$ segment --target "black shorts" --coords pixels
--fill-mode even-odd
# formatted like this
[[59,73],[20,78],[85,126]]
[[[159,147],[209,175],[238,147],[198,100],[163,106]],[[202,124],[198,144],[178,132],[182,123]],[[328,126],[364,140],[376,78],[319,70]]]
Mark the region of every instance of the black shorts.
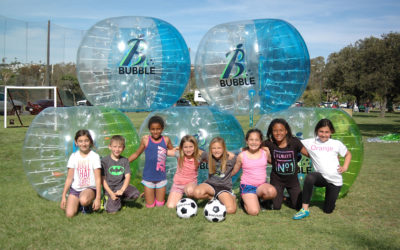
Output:
[[218,200],[218,197],[221,193],[226,192],[234,196],[235,196],[232,190],[233,189],[230,189],[226,187],[221,186],[217,186],[207,182],[208,181],[203,182],[211,186],[214,190],[214,198],[217,198]]

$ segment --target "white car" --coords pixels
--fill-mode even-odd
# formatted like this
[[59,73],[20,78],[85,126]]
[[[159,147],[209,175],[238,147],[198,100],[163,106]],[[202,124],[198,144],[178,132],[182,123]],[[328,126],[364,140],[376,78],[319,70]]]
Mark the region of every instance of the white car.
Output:
[[[15,106],[14,108],[10,100],[8,100],[7,105],[7,114],[13,114],[16,112],[20,113],[22,112],[23,104],[22,102],[14,99],[13,100]],[[0,93],[0,114],[3,115],[4,115],[4,93]]]

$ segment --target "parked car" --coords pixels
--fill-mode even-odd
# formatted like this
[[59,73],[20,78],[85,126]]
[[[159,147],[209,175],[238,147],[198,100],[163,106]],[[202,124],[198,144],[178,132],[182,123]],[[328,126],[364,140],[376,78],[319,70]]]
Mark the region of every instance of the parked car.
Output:
[[332,108],[333,103],[331,102],[321,102],[319,106],[323,108]]
[[184,98],[180,98],[176,103],[175,106],[191,106],[191,102],[188,100]]
[[[21,101],[13,99],[14,107],[9,99],[7,102],[7,114],[11,114],[11,115],[16,113],[16,112],[20,113],[22,112],[23,104]],[[4,115],[4,93],[0,93],[0,114],[3,115]]]
[[364,105],[362,104],[361,103],[358,107],[359,112],[365,112],[366,110]]
[[[25,109],[25,110],[30,112],[30,114],[35,115],[39,114],[41,111],[48,107],[54,107],[54,100],[52,99],[41,99],[43,100],[38,100],[34,102],[33,103],[29,102],[28,103]],[[57,103],[57,107],[63,106],[59,103]]]
[[94,106],[87,100],[79,100],[81,101],[77,101],[77,106]]

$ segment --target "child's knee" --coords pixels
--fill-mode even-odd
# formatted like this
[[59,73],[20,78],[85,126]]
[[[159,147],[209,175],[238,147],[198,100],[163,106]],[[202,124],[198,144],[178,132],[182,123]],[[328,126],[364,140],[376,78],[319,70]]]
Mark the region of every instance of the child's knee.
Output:
[[80,197],[79,201],[81,205],[85,207],[86,206],[92,205],[90,204],[94,201],[92,200],[87,197]]
[[202,195],[202,191],[200,189],[196,188],[193,190],[193,196],[196,198],[200,198]]
[[226,206],[226,212],[229,214],[235,214],[237,209],[238,208],[234,205],[232,206]]
[[75,213],[77,212],[73,211],[67,209],[65,212],[65,214],[67,218],[71,218],[75,216],[77,214]]
[[246,211],[249,215],[256,216],[258,215],[260,210],[257,208],[247,208]]

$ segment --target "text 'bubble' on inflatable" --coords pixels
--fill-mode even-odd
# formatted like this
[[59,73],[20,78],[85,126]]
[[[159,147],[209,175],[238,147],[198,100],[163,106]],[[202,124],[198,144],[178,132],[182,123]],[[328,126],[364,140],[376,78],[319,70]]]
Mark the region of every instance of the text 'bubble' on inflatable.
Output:
[[[61,197],[67,173],[67,163],[70,155],[78,149],[74,142],[74,138],[77,131],[81,129],[88,129],[94,141],[94,151],[103,156],[110,154],[108,147],[110,140],[113,135],[121,135],[125,137],[126,141],[126,145],[123,155],[128,156],[137,150],[139,143],[139,137],[130,119],[124,114],[116,109],[99,107],[70,107],[66,108],[47,108],[34,118],[26,134],[22,152],[23,165],[28,179],[39,195],[49,200],[58,201]],[[138,167],[138,163],[131,164],[132,175],[134,175]]]
[[[348,170],[342,174],[343,178],[343,185],[339,194],[339,197],[343,197],[348,191],[355,180],[362,166],[363,154],[363,145],[361,133],[355,121],[344,111],[340,109],[320,108],[290,108],[290,109],[276,113],[261,116],[260,120],[257,122],[256,127],[260,129],[263,133],[265,135],[272,120],[276,118],[282,118],[286,120],[290,126],[293,134],[300,139],[315,138],[314,129],[319,120],[326,118],[332,121],[335,131],[332,138],[343,142],[351,153],[352,157]],[[301,170],[298,176],[301,183],[302,184],[307,173],[313,170],[311,166],[311,162],[308,158],[303,156],[300,165]],[[325,188],[315,188],[313,195],[313,200],[324,200],[325,192]],[[339,164],[343,164],[343,159],[342,157]]]
[[180,33],[170,24],[159,19],[148,17],[125,16],[106,19],[97,23],[87,31],[79,47],[77,58],[77,73],[81,88],[90,102],[95,105],[117,108],[124,111],[150,111],[170,107],[180,98],[186,86],[190,76],[190,58],[187,46]]
[[[149,114],[142,124],[139,133],[140,137],[149,134],[148,125],[148,120],[155,115],[161,116],[165,122],[165,128],[162,134],[169,137],[174,147],[179,146],[182,137],[186,135],[191,135],[195,137],[201,150],[208,151],[210,141],[215,137],[222,137],[225,141],[228,151],[237,151],[245,146],[245,141],[243,131],[241,126],[234,116],[220,111],[214,108],[210,108],[205,106],[200,107],[175,107],[160,111],[156,111]],[[177,161],[175,157],[168,157],[166,165],[168,185],[167,189],[168,193],[173,181],[173,177],[176,171]],[[198,177],[198,183],[204,182],[208,177],[208,165],[204,163],[199,166]],[[144,154],[142,154],[139,169],[143,170],[144,164]],[[234,183],[239,175],[235,176]]]
[[305,43],[298,31],[291,25],[283,20],[269,19],[259,19],[221,24],[210,29],[202,39],[196,54],[195,65],[196,83],[202,95],[210,105],[215,105],[220,109],[238,115],[271,113],[289,108],[302,94],[306,87],[310,71],[310,61],[308,51]]

